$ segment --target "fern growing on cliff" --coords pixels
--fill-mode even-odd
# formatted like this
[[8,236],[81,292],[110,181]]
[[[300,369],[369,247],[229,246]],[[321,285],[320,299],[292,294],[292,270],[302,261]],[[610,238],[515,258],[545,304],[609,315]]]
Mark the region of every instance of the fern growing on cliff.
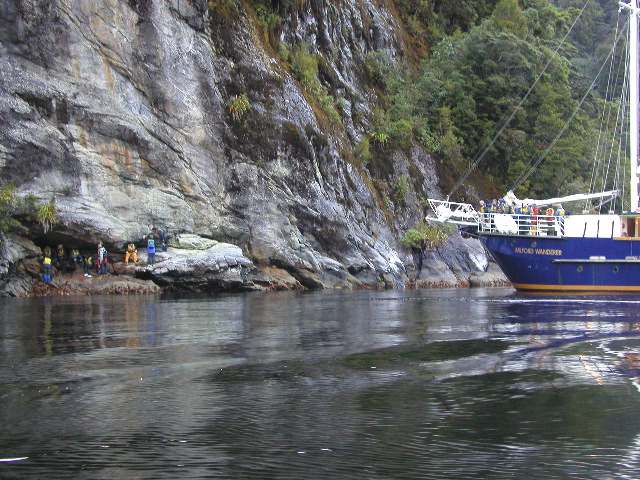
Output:
[[38,222],[43,228],[45,234],[50,230],[52,226],[57,220],[57,208],[55,204],[55,198],[52,197],[51,201],[47,204],[40,205],[37,209],[36,218]]
[[380,145],[384,145],[388,141],[389,137],[385,132],[379,131],[375,131],[371,133],[371,136],[372,140],[380,144]]
[[243,94],[239,96],[237,95],[232,99],[228,106],[228,110],[232,116],[233,120],[237,122],[241,120],[242,118],[250,108],[251,106],[250,102],[246,94]]

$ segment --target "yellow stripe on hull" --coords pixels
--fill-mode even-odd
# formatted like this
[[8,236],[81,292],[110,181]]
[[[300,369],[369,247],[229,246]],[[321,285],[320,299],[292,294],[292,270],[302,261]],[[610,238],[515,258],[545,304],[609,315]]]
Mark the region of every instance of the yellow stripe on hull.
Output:
[[518,290],[539,291],[568,291],[595,292],[593,291],[602,292],[640,292],[640,285],[634,286],[616,286],[604,285],[600,286],[574,285],[550,285],[528,284],[514,284],[512,286]]

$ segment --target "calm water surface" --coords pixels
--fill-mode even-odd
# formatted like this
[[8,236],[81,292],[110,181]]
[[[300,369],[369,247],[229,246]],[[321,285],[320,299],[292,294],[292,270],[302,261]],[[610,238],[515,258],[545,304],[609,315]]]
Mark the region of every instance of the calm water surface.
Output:
[[159,479],[167,478],[266,479],[640,479],[640,296],[551,297],[517,295],[510,289],[277,293],[168,298],[135,296],[0,299],[0,478]]

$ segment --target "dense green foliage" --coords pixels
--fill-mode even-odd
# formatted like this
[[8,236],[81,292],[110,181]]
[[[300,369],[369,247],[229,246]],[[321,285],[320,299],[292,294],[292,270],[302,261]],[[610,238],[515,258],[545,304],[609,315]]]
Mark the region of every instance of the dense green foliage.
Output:
[[[583,12],[567,41],[554,56],[554,51],[580,12],[569,2],[564,2],[565,11],[544,0],[523,1],[522,6],[515,0],[500,0],[491,15],[464,33],[459,31],[441,39],[417,76],[400,73],[387,89],[388,106],[384,113],[384,131],[390,142],[401,145],[410,140],[420,141],[452,169],[461,173],[482,154],[478,169],[505,190],[511,188],[544,153],[540,169],[519,186],[520,195],[545,196],[575,193],[589,185],[600,120],[597,115],[603,104],[596,91],[586,96],[580,110],[576,108],[589,88],[599,58],[609,53],[598,48],[613,31],[606,23],[604,11],[596,1]],[[513,118],[498,136],[499,129],[513,113]],[[487,10],[488,6],[480,1],[478,8]],[[553,142],[554,148],[547,153],[543,151]],[[536,80],[545,67],[544,74]]]
[[6,234],[19,227],[24,223],[39,223],[43,228],[46,233],[57,220],[57,209],[53,198],[49,204],[38,204],[37,199],[32,195],[28,195],[21,197],[17,195],[17,188],[11,184],[0,188],[0,233]]
[[407,231],[404,236],[401,242],[403,246],[420,250],[430,249],[431,250],[445,243],[450,235],[455,231],[455,226],[448,224],[431,223],[423,220],[418,223],[414,228]]

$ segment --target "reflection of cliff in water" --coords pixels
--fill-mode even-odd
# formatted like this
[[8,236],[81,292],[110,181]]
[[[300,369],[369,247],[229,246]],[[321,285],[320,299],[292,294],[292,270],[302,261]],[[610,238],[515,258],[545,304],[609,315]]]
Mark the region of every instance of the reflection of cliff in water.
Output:
[[162,298],[150,296],[58,297],[51,299],[12,299],[0,302],[0,420],[5,427],[0,444],[7,457],[28,457],[11,478],[74,478],[81,476],[119,478],[343,478],[366,479],[399,478],[459,479],[482,478],[639,478],[638,445],[640,393],[636,387],[640,346],[632,298],[566,303],[513,296],[510,289],[475,290],[322,292],[227,295]]

